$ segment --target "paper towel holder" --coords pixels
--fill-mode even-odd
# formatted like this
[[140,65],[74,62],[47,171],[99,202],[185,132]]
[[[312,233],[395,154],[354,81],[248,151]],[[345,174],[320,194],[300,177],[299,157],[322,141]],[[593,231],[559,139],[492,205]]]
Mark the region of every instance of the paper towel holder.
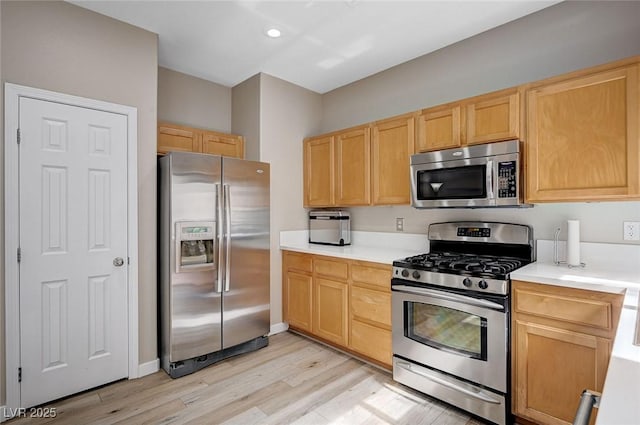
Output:
[[555,232],[554,239],[554,254],[553,263],[556,265],[566,264],[569,268],[584,268],[586,265],[586,263],[582,262],[578,265],[572,265],[567,263],[567,261],[560,261],[559,258],[559,246],[558,248],[559,242],[559,235],[561,231],[561,227],[558,227]]

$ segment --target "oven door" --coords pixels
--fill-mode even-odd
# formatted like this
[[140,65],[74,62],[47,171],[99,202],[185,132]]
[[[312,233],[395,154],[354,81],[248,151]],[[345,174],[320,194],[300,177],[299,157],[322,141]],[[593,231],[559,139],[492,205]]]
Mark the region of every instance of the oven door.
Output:
[[507,393],[507,368],[509,315],[506,302],[501,303],[467,296],[442,290],[398,284],[394,281],[392,288],[392,341],[394,354],[421,364],[504,393]]

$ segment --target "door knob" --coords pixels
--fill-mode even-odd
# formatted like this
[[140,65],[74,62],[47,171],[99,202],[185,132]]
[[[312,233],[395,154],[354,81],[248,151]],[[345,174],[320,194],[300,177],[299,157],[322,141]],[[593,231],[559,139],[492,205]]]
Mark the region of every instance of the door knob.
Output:
[[121,267],[124,263],[124,259],[120,257],[116,257],[113,261],[113,265],[117,267]]

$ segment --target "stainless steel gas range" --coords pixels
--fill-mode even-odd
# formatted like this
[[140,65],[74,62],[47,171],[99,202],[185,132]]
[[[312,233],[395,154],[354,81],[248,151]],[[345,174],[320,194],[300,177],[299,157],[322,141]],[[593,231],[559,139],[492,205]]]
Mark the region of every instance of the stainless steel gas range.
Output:
[[431,224],[428,233],[430,253],[393,261],[392,292],[393,374],[395,380],[500,425],[510,422],[510,383],[509,362],[510,326],[510,272],[533,261],[535,253],[532,229],[524,225],[488,222],[449,222]]

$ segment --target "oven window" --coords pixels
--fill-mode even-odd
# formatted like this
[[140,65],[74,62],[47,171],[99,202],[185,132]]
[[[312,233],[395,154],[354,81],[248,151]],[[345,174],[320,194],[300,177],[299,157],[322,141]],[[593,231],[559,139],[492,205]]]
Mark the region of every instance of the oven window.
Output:
[[447,168],[431,170],[422,170],[417,172],[417,196],[419,200],[450,199],[481,199],[486,198],[486,165],[471,165],[469,166]]
[[405,302],[405,336],[420,343],[439,349],[456,353],[463,356],[483,360],[487,360],[487,322],[485,318],[462,311],[436,305],[413,302]]

